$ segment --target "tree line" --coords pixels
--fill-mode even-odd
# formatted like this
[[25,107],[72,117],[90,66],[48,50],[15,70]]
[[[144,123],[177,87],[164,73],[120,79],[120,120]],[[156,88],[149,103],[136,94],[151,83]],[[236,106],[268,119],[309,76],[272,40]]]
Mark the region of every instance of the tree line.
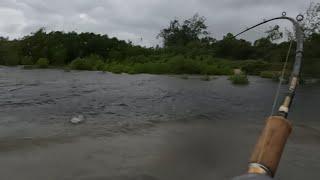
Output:
[[[221,40],[214,39],[208,31],[205,18],[197,14],[192,17],[183,21],[175,19],[171,21],[168,27],[161,30],[157,38],[163,39],[163,46],[152,47],[148,48],[133,44],[129,42],[105,35],[90,33],[65,32],[59,31],[47,32],[42,28],[35,32],[20,39],[9,40],[8,38],[0,37],[0,64],[12,66],[15,65],[33,65],[40,64],[41,67],[50,66],[70,66],[76,69],[101,70],[112,70],[115,66],[119,67],[117,71],[123,71],[119,66],[124,65],[122,68],[129,68],[137,64],[153,64],[156,68],[168,62],[173,63],[182,63],[180,68],[186,68],[186,64],[199,63],[204,62],[202,69],[215,63],[215,68],[223,68],[229,64],[230,69],[240,65],[242,69],[245,63],[248,67],[248,62],[253,63],[254,68],[264,66],[264,70],[280,70],[272,67],[281,64],[284,60],[290,43],[289,40],[278,43],[273,42],[275,34],[282,35],[278,28],[276,28],[269,32],[267,37],[261,38],[252,43],[243,39],[236,39],[231,33],[227,33]],[[305,42],[305,48],[304,73],[313,76],[319,76],[320,70],[320,52],[317,47],[320,47],[320,26],[318,22],[320,5],[318,3],[311,5],[307,12],[310,15],[305,18],[309,21],[304,23],[306,35]],[[175,73],[169,68],[163,72]],[[290,56],[294,57],[294,50]],[[182,73],[189,72],[181,70]],[[190,71],[196,73],[199,71]]]

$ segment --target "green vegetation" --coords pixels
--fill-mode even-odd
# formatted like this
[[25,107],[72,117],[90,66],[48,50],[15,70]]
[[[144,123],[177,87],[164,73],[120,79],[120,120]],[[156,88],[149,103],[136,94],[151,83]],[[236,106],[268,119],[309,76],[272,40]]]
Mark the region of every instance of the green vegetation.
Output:
[[247,60],[249,61],[244,61],[241,66],[241,69],[248,74],[255,75],[259,75],[260,73],[261,72],[268,69],[269,68],[271,63],[265,62],[267,61],[255,60]]
[[265,78],[277,80],[279,80],[280,76],[281,76],[281,72],[277,71],[263,71],[260,73],[260,77]]
[[320,72],[319,74],[320,68],[320,58],[316,58],[311,60],[310,59],[306,59],[303,63],[304,64],[303,69],[304,69],[303,74],[303,76],[308,77],[320,78]]
[[249,84],[249,81],[247,76],[243,74],[239,74],[237,75],[233,75],[229,77],[229,80],[234,84],[240,85],[244,85]]
[[185,58],[179,55],[177,56],[166,57],[165,60],[159,61],[155,61],[154,58],[157,59],[157,58],[162,59],[162,57],[152,57],[148,62],[142,63],[131,63],[130,61],[116,62],[110,62],[106,63],[104,70],[115,73],[119,73],[123,72],[131,74],[143,73],[156,74],[197,74],[220,75],[227,75],[232,74],[232,68],[229,64],[222,61],[223,60],[219,60],[212,58],[208,58],[205,60],[201,60],[198,58],[193,59],[189,58]]
[[78,59],[73,60],[70,65],[70,66],[72,69],[83,70],[92,70],[92,68],[90,64],[90,62],[88,62],[84,59],[80,58],[76,58]]
[[36,67],[41,68],[48,68],[49,64],[49,60],[46,58],[39,58],[35,65]]
[[100,57],[97,55],[91,55],[84,58],[78,58],[74,60],[70,63],[70,67],[71,69],[82,70],[97,70],[101,71],[104,70],[104,66],[105,66],[104,62],[101,57]]
[[[260,77],[265,78],[271,79],[275,81],[279,81],[281,77],[281,73],[283,72],[280,71],[263,71],[260,73]],[[284,82],[288,81],[290,74],[290,72],[286,71],[285,70],[284,77]]]
[[21,58],[20,64],[23,65],[33,65],[34,63],[32,59],[33,58],[29,56],[25,56]]
[[[221,40],[214,39],[207,30],[206,19],[196,14],[192,17],[183,21],[176,19],[172,20],[168,26],[159,32],[158,37],[162,38],[163,42],[163,47],[158,46],[149,48],[140,46],[115,38],[111,38],[107,35],[88,33],[64,32],[60,31],[46,32],[43,28],[33,33],[20,39],[10,40],[6,38],[0,37],[0,65],[6,65],[10,66],[23,65],[26,69],[35,68],[60,67],[67,69],[109,71],[115,73],[127,73],[134,74],[139,73],[162,74],[191,74],[214,75],[233,75],[233,69],[240,69],[248,75],[261,75],[262,77],[275,78],[275,72],[280,71],[288,49],[290,42],[286,41],[279,43],[273,43],[274,38],[279,34],[270,31],[268,36],[257,40],[253,43],[242,39],[236,39],[231,33],[227,33]],[[313,17],[306,16],[307,21],[303,25],[306,30],[305,48],[302,75],[312,77],[320,77],[320,52],[318,49],[320,46],[320,23],[314,23],[312,28],[308,26],[308,22],[315,22]],[[320,8],[320,3],[317,3],[310,7],[312,12]],[[294,49],[289,56],[291,61],[294,57]],[[318,13],[308,13],[313,16]]]

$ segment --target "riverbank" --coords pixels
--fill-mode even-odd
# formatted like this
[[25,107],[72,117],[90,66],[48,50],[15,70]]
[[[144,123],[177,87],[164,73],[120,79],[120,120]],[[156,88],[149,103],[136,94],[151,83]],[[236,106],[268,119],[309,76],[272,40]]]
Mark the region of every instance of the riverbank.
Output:
[[[216,78],[213,76],[229,76],[233,75],[235,70],[239,68],[236,67],[241,67],[250,71],[249,75],[258,76],[262,78],[271,79],[276,82],[279,81],[282,72],[273,70],[279,68],[281,64],[276,64],[272,65],[272,70],[265,70],[271,68],[262,67],[261,62],[247,61],[248,62],[234,63],[236,62],[226,60],[223,64],[226,63],[222,69],[219,69],[220,65],[213,65],[206,67],[206,65],[202,66],[204,68],[196,68],[192,71],[188,70],[182,70],[175,72],[171,68],[170,64],[163,63],[163,64],[152,63],[142,64],[137,64],[123,63],[125,64],[113,63],[107,64],[103,63],[101,67],[99,68],[87,65],[82,67],[72,67],[71,65],[67,66],[51,66],[47,65],[45,68],[41,68],[37,65],[21,65],[17,67],[25,70],[46,69],[58,69],[66,71],[64,72],[69,72],[73,70],[82,71],[98,71],[106,73],[107,72],[118,74],[149,74],[162,75],[160,74],[169,75],[182,75],[181,78],[184,79],[189,79],[189,76],[202,75],[201,79],[205,81],[209,81]],[[309,76],[302,76],[301,84],[315,84],[320,83],[320,78]],[[287,82],[290,72],[286,70],[285,75],[285,82]],[[260,68],[252,68],[252,66],[260,66]],[[189,69],[194,68],[190,66]],[[207,70],[211,68],[211,71]]]
[[[263,72],[267,71],[276,72],[282,70],[282,63],[272,63],[260,60],[235,60],[216,58],[209,56],[185,57],[180,55],[162,56],[155,56],[152,58],[148,58],[141,56],[121,61],[110,60],[106,60],[96,55],[92,55],[87,57],[74,59],[70,64],[55,67],[66,69],[96,71],[106,71],[116,73],[141,74],[141,73],[152,74],[190,74],[213,75],[232,75],[234,69],[240,69],[248,75],[259,75]],[[22,63],[26,69],[41,68],[47,68],[53,66],[48,59],[41,58],[33,64],[31,59],[29,63]]]

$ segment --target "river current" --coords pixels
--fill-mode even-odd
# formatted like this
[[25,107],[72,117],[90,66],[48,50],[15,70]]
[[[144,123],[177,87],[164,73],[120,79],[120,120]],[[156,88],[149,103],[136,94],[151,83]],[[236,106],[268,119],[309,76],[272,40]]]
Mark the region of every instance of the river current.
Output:
[[[49,69],[24,70],[18,67],[0,67],[0,172],[2,179],[60,179],[155,180],[228,179],[245,171],[248,157],[266,117],[270,115],[271,109],[277,86],[272,80],[250,77],[250,84],[246,86],[234,86],[223,76],[214,78],[210,81],[203,81],[200,76],[190,76],[187,80],[175,75],[133,75],[83,71],[68,71]],[[294,129],[287,146],[277,175],[279,179],[320,179],[320,113],[320,85],[303,85],[299,87],[289,118],[294,123]],[[86,118],[83,123],[76,125],[70,123],[70,118],[81,114]],[[281,86],[281,95],[285,94],[286,86]]]

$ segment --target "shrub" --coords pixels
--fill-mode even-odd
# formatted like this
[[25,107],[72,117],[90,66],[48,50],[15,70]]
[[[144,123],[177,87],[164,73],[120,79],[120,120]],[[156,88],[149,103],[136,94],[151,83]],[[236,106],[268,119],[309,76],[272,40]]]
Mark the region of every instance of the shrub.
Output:
[[169,57],[161,57],[162,59],[158,59],[161,58],[157,56],[158,60],[156,62],[152,62],[135,63],[129,62],[129,60],[119,63],[115,63],[113,62],[109,63],[105,66],[103,70],[112,72],[117,73],[125,72],[132,74],[140,73],[159,74],[192,74],[215,75],[228,75],[232,74],[232,69],[230,65],[224,64],[219,64],[212,61],[212,59],[205,59],[201,60],[198,58],[194,59],[188,58],[181,56],[173,56]]
[[102,60],[98,60],[98,61],[93,62],[93,66],[92,64],[93,68],[91,69],[101,71],[104,69],[104,62]]
[[89,64],[91,67],[90,71],[91,70],[97,70],[102,71],[104,68],[104,63],[103,59],[100,56],[93,54],[89,56],[84,58]]
[[115,73],[123,73],[121,72],[132,74],[140,73],[157,74],[192,74],[215,75],[233,75],[233,69],[243,67],[245,71],[250,72],[253,74],[256,73],[260,74],[261,70],[266,68],[266,62],[262,61],[251,60],[243,61],[232,61],[223,59],[219,59],[208,56],[197,56],[193,58],[187,57],[180,55],[170,55],[138,56],[130,57],[120,62],[116,60],[108,61],[106,64],[99,56],[95,55],[91,55],[84,58],[78,58],[71,62],[70,66],[72,69],[85,70],[98,70],[107,71]]
[[85,61],[87,60],[80,58],[76,58],[78,59],[73,60],[70,65],[71,69],[82,70],[92,70],[91,67],[91,66],[88,61]]
[[134,58],[142,59],[147,57],[140,56],[129,58],[124,61],[117,63],[115,61],[111,61],[103,67],[103,71],[109,71],[115,73],[119,73],[124,72],[132,74],[140,73],[157,74],[192,74],[215,75],[232,75],[233,69],[230,63],[221,62],[217,59],[213,59],[210,56],[206,57],[205,56],[201,58],[197,57],[194,59],[186,57],[180,55],[174,56],[166,56],[162,56],[156,56],[148,57],[150,62],[140,62]]
[[180,64],[180,68],[183,73],[192,74],[201,74],[202,70],[204,66],[203,65],[200,61],[197,61],[193,59],[191,59],[185,58],[187,59],[183,59],[182,64]]
[[37,66],[35,67],[42,68],[48,68],[49,64],[49,60],[46,58],[39,58],[35,65]]
[[241,75],[233,75],[229,77],[229,80],[234,84],[244,85],[249,83],[249,81],[247,76],[243,74],[239,74]]
[[85,59],[81,58],[76,58],[78,59],[73,60],[70,65],[71,69],[82,70],[92,70],[92,66],[91,66],[90,62]]
[[98,70],[103,71],[105,67],[105,65],[101,57],[96,55],[91,55],[84,58],[78,58],[72,61],[70,64],[71,69],[82,70]]
[[67,50],[63,45],[59,45],[61,46],[53,47],[51,50],[50,48],[51,52],[50,60],[51,64],[52,64],[60,66],[65,64],[67,59]]
[[183,66],[184,62],[184,57],[182,56],[172,56],[174,57],[170,57],[166,63],[170,66],[170,73],[183,74],[185,74],[186,73]]
[[19,65],[20,61],[20,60],[19,56],[15,53],[8,53],[3,56],[4,61],[4,65],[10,66],[14,66]]
[[182,56],[174,56],[170,58],[169,59],[166,63],[167,63],[167,70],[169,73],[180,74],[216,74],[217,71],[215,66],[214,65],[210,66],[207,61],[197,59],[197,58],[194,59],[190,58],[186,58]]
[[169,64],[167,63],[150,62],[146,63],[138,63],[133,65],[132,68],[135,73],[142,73],[159,74],[171,74],[172,72],[172,70]]
[[307,77],[311,77],[320,78],[320,59],[314,58],[315,59],[310,59],[306,58],[306,60],[302,69],[302,72],[303,76]]
[[254,75],[258,75],[262,72],[260,71],[267,71],[270,66],[270,64],[264,61],[258,60],[249,60],[242,62],[240,66],[241,66],[241,69],[245,71],[248,74]]
[[204,65],[203,69],[201,70],[203,70],[201,74],[218,75],[231,75],[232,73],[233,72],[231,67],[226,66],[212,65]]
[[139,55],[137,56],[133,56],[126,59],[127,62],[132,63],[142,63],[151,62],[149,61],[153,60],[155,59],[150,59],[150,58],[143,55]]
[[123,64],[113,63],[111,64],[109,64],[104,67],[104,71],[108,71],[114,73],[119,74],[124,72],[127,73],[130,71],[129,67]]
[[33,65],[34,63],[31,56],[25,56],[21,58],[20,64],[23,65]]

